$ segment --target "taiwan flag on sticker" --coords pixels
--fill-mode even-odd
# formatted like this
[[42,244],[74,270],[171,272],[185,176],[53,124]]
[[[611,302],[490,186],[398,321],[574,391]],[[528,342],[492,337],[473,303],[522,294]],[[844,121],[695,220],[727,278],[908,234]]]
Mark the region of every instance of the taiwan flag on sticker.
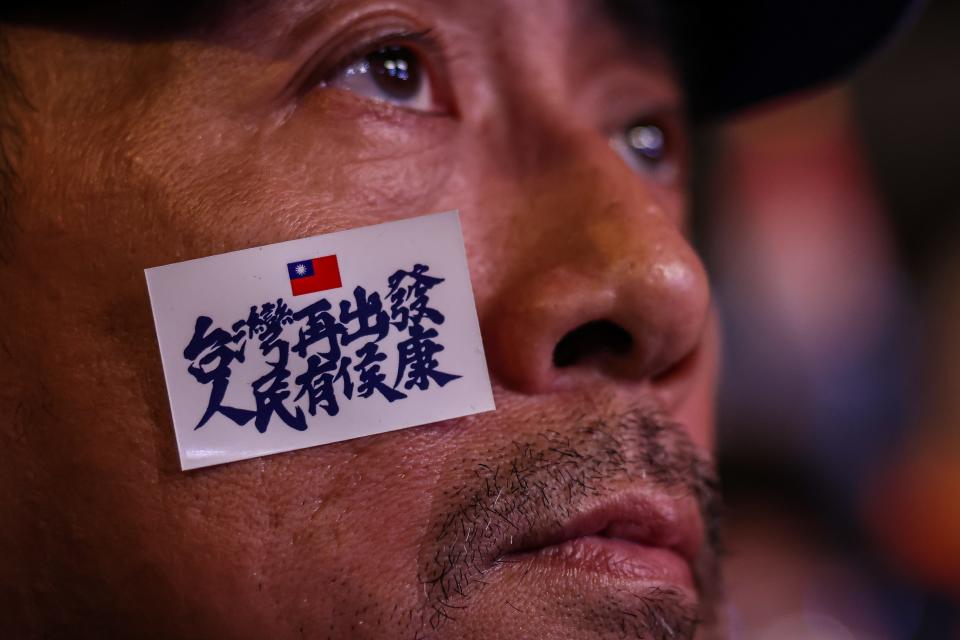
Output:
[[[192,469],[354,439],[425,424],[433,424],[495,409],[458,215],[451,211],[318,235],[147,269],[146,275],[182,469]],[[451,423],[446,429],[470,429],[467,423]]]
[[314,258],[287,264],[292,294],[295,296],[323,291],[340,288],[342,285],[338,262],[336,254],[322,257]]

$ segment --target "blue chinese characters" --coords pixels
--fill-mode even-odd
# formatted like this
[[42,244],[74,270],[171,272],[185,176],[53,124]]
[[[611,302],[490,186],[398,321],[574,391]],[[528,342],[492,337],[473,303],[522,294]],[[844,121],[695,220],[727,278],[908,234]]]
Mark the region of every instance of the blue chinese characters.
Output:
[[[428,274],[429,266],[417,263],[411,270],[398,270],[388,278],[388,291],[382,298],[379,292],[368,293],[364,287],[357,286],[348,300],[340,301],[337,309],[324,297],[298,310],[291,309],[283,299],[251,307],[246,318],[231,325],[230,330],[214,328],[212,318],[200,316],[182,356],[191,363],[186,368],[198,383],[211,386],[208,404],[194,429],[202,428],[218,412],[239,426],[252,422],[260,434],[266,431],[274,416],[288,427],[302,431],[308,429],[308,416],[316,416],[320,410],[330,417],[340,413],[341,403],[378,396],[390,403],[406,399],[413,390],[427,390],[432,385],[442,387],[462,376],[442,371],[437,356],[443,351],[438,328],[446,320],[442,312],[430,306],[430,291],[445,281]],[[228,405],[226,400],[234,365],[250,361],[253,349],[258,350],[263,364],[249,388],[250,399],[241,407]]]

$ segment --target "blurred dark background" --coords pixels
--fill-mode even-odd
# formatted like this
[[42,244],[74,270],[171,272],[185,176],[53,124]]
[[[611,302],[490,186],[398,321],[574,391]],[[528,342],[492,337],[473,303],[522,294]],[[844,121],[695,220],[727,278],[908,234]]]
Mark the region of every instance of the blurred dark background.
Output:
[[720,463],[728,506],[729,589],[733,638],[789,640],[960,638],[960,154],[960,1],[932,0],[916,24],[846,82],[756,108],[733,121],[701,130],[702,163],[695,172],[695,229],[715,285],[725,338],[725,368],[720,399]]

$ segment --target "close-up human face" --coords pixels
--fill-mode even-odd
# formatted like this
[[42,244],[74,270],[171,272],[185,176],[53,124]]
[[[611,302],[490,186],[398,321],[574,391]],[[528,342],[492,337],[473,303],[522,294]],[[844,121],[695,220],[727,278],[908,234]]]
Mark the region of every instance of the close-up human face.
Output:
[[[0,471],[4,596],[11,628],[53,636],[271,638],[689,638],[712,627],[719,580],[712,463],[712,399],[717,352],[705,272],[685,236],[686,147],[683,96],[651,15],[629,15],[602,2],[423,0],[247,3],[170,33],[133,35],[109,28],[19,24],[2,27],[10,66],[17,79],[17,179],[0,272],[5,301],[0,363],[6,460]],[[143,268],[454,208],[458,210],[497,409],[490,413],[190,472],[180,471]]]

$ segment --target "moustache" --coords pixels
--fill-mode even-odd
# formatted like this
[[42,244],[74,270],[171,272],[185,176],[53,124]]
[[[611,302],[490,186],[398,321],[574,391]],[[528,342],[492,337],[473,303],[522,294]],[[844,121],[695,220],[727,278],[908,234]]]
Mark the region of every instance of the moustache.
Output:
[[712,463],[692,441],[683,427],[658,413],[637,409],[606,417],[582,415],[552,424],[546,421],[542,430],[462,463],[462,482],[444,492],[435,503],[433,520],[419,552],[418,577],[423,589],[423,624],[435,630],[469,605],[472,596],[487,585],[497,567],[511,562],[511,556],[546,543],[588,506],[622,491],[625,486],[640,487],[642,491],[694,502],[702,528],[697,546],[689,558],[699,598],[695,612],[681,606],[678,594],[660,588],[638,607],[649,613],[648,620],[640,622],[650,637],[661,637],[652,627],[658,619],[671,630],[669,637],[692,637],[697,624],[712,617],[713,605],[719,596],[720,506],[718,483]]

